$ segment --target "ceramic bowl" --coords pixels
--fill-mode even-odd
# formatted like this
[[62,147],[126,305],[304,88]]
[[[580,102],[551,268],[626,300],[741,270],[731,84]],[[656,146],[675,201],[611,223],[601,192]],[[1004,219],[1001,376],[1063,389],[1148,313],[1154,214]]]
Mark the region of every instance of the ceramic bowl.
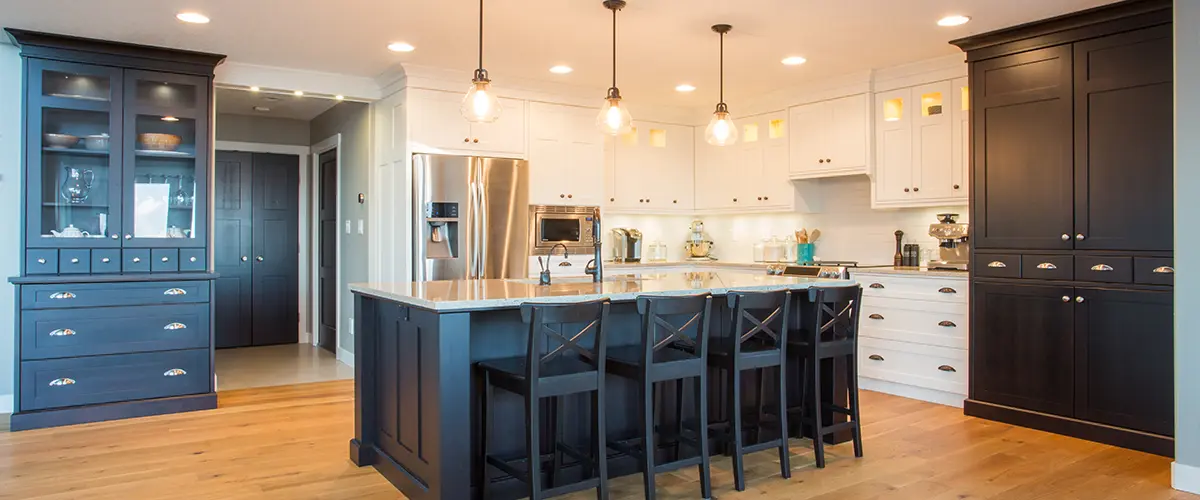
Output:
[[138,136],[139,141],[145,149],[155,151],[175,151],[181,142],[181,137],[173,134],[149,133],[143,133]]
[[110,136],[106,134],[99,134],[95,135],[90,135],[85,137],[84,140],[85,148],[89,150],[103,151],[109,149]]
[[80,142],[80,137],[67,134],[46,133],[44,136],[44,140],[47,146],[51,148],[64,149],[73,147]]

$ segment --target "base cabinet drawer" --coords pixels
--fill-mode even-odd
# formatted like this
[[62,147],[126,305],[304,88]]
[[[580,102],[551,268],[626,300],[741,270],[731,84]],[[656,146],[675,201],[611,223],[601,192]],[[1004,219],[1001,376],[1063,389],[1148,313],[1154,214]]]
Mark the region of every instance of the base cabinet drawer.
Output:
[[192,350],[33,361],[25,361],[20,364],[21,385],[20,412],[73,406],[204,393],[209,392],[212,380],[208,349]]
[[1133,259],[1129,257],[1087,256],[1076,256],[1075,261],[1075,280],[1082,281],[1116,283],[1133,283]]
[[1069,255],[1046,255],[1024,254],[1021,261],[1021,277],[1025,279],[1064,280],[1070,281],[1074,276],[1074,258]]
[[859,341],[859,374],[863,377],[909,385],[958,394],[968,394],[967,384],[968,364],[966,350],[945,348],[862,337]]
[[210,281],[196,281],[130,282],[51,285],[27,285],[21,287],[21,309],[37,309],[170,304],[189,303],[209,303]]
[[967,303],[969,288],[966,273],[960,278],[922,277],[924,276],[872,274],[867,271],[857,273],[852,273],[852,277],[858,280],[864,289],[863,296],[869,299],[870,297],[891,298],[944,302]]
[[968,326],[967,304],[958,304],[871,297],[864,299],[861,309],[861,336],[959,349],[968,348],[967,330]]
[[1174,285],[1174,274],[1173,259],[1169,258],[1162,258],[1136,257],[1134,260],[1134,280],[1136,284],[1159,285]]
[[984,254],[980,253],[975,256],[972,265],[972,270],[976,276],[983,277],[1008,278],[1021,278],[1021,272],[1022,256],[1015,254]]
[[27,360],[173,350],[207,348],[209,341],[209,304],[195,304],[95,308],[49,309],[21,312],[21,360]]

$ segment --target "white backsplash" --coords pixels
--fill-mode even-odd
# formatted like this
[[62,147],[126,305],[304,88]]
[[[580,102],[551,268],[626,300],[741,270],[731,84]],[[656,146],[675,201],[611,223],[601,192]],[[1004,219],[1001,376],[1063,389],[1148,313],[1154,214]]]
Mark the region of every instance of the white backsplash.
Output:
[[659,241],[666,243],[672,260],[684,258],[683,243],[688,235],[688,228],[693,219],[698,218],[704,221],[706,229],[714,242],[713,253],[719,260],[734,262],[753,262],[753,243],[774,236],[786,236],[800,229],[820,229],[822,237],[816,242],[815,255],[818,259],[859,261],[860,265],[890,264],[893,260],[896,229],[904,231],[904,243],[918,243],[922,249],[937,249],[937,240],[927,235],[929,224],[937,221],[936,214],[947,212],[960,214],[959,222],[967,222],[967,206],[902,209],[870,209],[870,184],[867,176],[850,176],[819,180],[824,206],[823,212],[814,214],[782,213],[776,214],[684,216],[676,215],[609,215],[604,220],[604,228],[629,227],[639,229],[644,234],[643,255],[647,252],[650,242]]

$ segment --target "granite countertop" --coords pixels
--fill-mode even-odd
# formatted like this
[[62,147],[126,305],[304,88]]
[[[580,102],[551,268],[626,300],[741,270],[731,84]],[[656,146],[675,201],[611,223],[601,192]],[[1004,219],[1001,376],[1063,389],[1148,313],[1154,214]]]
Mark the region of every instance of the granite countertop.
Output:
[[970,274],[966,271],[929,269],[924,267],[898,266],[886,265],[881,265],[877,266],[862,266],[852,269],[851,276],[858,274],[879,274],[902,275],[910,275],[934,277],[967,278]]
[[717,268],[764,270],[775,263],[768,263],[756,262],[750,263],[714,260],[698,260],[700,261],[687,260],[677,261],[652,261],[634,262],[630,263],[626,262],[616,262],[606,261],[604,265],[606,269],[631,269],[665,267],[694,267]]
[[603,283],[593,283],[590,278],[556,278],[551,286],[539,286],[536,279],[455,280],[422,282],[356,283],[348,285],[353,292],[440,312],[452,312],[512,308],[529,301],[587,301],[606,297],[614,301],[630,301],[643,294],[692,294],[706,292],[722,294],[732,290],[761,290],[802,289],[817,285],[841,286],[856,283],[852,280],[839,280],[792,276],[772,276],[756,271],[721,270],[715,271],[609,274]]

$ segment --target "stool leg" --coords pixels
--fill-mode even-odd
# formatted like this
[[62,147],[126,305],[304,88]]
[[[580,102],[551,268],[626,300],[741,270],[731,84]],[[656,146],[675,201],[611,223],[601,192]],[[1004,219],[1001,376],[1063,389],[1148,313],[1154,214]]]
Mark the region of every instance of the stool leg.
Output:
[[677,379],[675,382],[675,430],[676,436],[673,453],[675,462],[681,459],[681,441],[680,437],[683,433],[683,392],[684,388],[683,379]]
[[764,404],[767,398],[767,387],[766,380],[768,371],[765,367],[757,370],[758,387],[757,406],[758,410],[757,415],[757,420],[755,428],[755,443],[762,443],[762,436],[763,424],[766,417],[765,405]]
[[805,426],[809,419],[808,414],[810,408],[809,395],[809,358],[806,356],[800,356],[801,367],[800,372],[801,382],[800,389],[801,393],[800,398],[800,423],[797,435],[798,438],[803,438]]
[[483,459],[480,466],[481,470],[481,477],[480,481],[483,500],[491,500],[491,477],[490,468],[487,458],[490,452],[489,439],[492,432],[493,414],[494,413],[493,404],[494,391],[490,379],[490,372],[484,371],[484,400],[482,405],[483,417],[484,422],[481,436],[482,452]]
[[559,450],[559,445],[563,440],[563,431],[562,412],[563,406],[562,397],[553,397],[550,402],[551,420],[550,425],[551,429],[552,443],[551,449],[552,457],[552,467],[550,473],[550,483],[551,487],[558,487],[561,483],[562,454]]
[[540,430],[540,400],[532,394],[527,394],[525,398],[527,450],[528,467],[527,471],[530,500],[542,500],[541,485]]
[[599,485],[597,489],[597,500],[608,500],[608,489],[607,448],[606,444],[605,397],[604,382],[602,379],[597,390],[592,393],[593,451],[592,455],[599,481]]
[[788,418],[786,408],[786,373],[785,366],[781,364],[778,368],[779,372],[778,382],[779,388],[778,394],[779,400],[779,405],[780,445],[779,449],[781,468],[781,476],[786,479],[791,478],[790,455],[788,425]]
[[732,367],[730,379],[732,393],[731,402],[731,425],[730,430],[732,434],[733,450],[733,464],[735,480],[735,487],[737,491],[745,491],[744,464],[743,460],[744,456],[742,424],[741,372],[735,361]]
[[861,432],[859,396],[857,369],[857,361],[856,356],[852,355],[846,358],[850,412],[854,422],[853,433],[853,440],[855,456],[861,458],[863,455],[863,449]]
[[642,378],[641,391],[641,398],[643,445],[643,462],[645,499],[650,500],[655,499],[655,456],[653,399],[654,393],[653,384],[645,374]]
[[701,458],[701,463],[698,467],[702,493],[702,498],[709,500],[712,496],[711,488],[710,455],[708,433],[708,387],[707,374],[701,373],[695,385],[695,402],[698,419],[697,438],[699,445],[699,451]]
[[820,359],[814,357],[811,367],[813,402],[812,408],[813,414],[813,443],[817,468],[825,468],[824,441],[822,418],[823,409],[822,405],[821,364]]

